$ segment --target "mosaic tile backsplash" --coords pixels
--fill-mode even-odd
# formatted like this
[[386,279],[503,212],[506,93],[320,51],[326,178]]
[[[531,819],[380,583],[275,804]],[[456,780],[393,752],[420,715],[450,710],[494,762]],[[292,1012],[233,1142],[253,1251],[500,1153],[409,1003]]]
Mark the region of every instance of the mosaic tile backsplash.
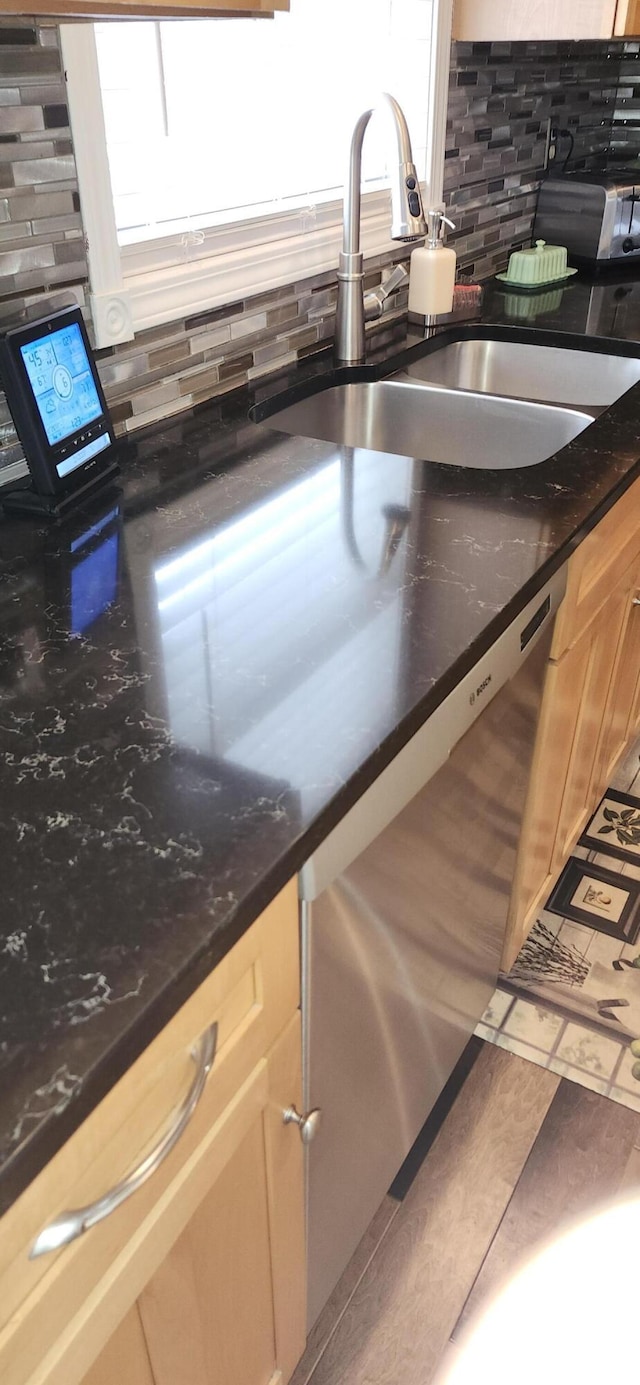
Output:
[[574,42],[456,43],[452,45],[444,190],[450,214],[458,228],[448,239],[456,249],[461,270],[482,279],[506,267],[510,251],[530,244],[539,183],[543,175],[548,123],[572,135],[559,135],[554,171],[603,167],[638,140],[640,129],[640,44],[608,41]]
[[[34,302],[47,293],[71,286],[79,302],[83,303],[87,272],[84,238],[57,28],[54,24],[41,25],[22,15],[0,21],[0,323],[22,306]],[[7,481],[25,472],[22,453],[4,397],[0,390],[0,469]]]
[[[602,42],[594,43],[453,44],[445,182],[448,205],[458,226],[453,236],[462,272],[482,279],[505,266],[510,250],[529,242],[543,160],[548,117],[573,133],[575,143],[570,166],[579,166],[628,147],[640,138],[640,45]],[[84,237],[57,24],[21,16],[3,16],[0,27],[0,322],[16,309],[61,289],[71,289],[81,305],[86,300],[87,274]],[[118,432],[130,431],[289,366],[293,361],[323,348],[333,335],[337,283],[334,270],[306,280],[139,334],[134,341],[99,353],[99,367]],[[9,480],[23,464],[13,427],[0,392],[0,471]],[[368,283],[377,283],[389,256],[368,262]],[[399,310],[406,306],[406,291],[396,302]],[[560,140],[559,159],[569,149]],[[396,259],[407,255],[399,246]]]
[[[97,353],[100,373],[117,432],[129,431],[282,370],[292,363],[324,348],[333,337],[337,288],[335,271],[329,272],[139,334],[134,341]],[[379,284],[384,267],[393,257],[383,256],[368,260],[365,288]],[[407,289],[396,299],[396,311],[407,308]]]

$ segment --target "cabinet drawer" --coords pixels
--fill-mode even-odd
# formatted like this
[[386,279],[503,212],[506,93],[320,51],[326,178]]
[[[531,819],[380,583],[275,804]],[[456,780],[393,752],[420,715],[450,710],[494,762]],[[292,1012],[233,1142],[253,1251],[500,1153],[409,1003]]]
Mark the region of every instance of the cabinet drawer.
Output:
[[[297,899],[293,881],[260,917],[2,1219],[0,1230],[0,1375],[4,1385],[19,1385],[39,1378],[35,1371],[47,1348],[109,1270],[124,1243],[131,1239],[208,1130],[225,1110],[296,1010],[299,994]],[[193,1046],[214,1021],[219,1026],[216,1056],[201,1098],[181,1138],[155,1173],[131,1198],[69,1245],[31,1261],[27,1256],[35,1238],[60,1212],[92,1203],[128,1173],[157,1142],[194,1080]]]
[[611,591],[640,552],[640,479],[634,483],[583,542],[570,559],[566,594],[557,617],[551,654],[552,659],[559,659],[564,651],[574,645],[608,598]]

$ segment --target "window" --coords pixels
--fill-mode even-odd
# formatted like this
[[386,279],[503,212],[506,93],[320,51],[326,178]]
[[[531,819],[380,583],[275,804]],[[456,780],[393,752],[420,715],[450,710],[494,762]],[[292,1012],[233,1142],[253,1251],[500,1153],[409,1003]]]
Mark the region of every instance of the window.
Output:
[[[407,116],[418,173],[430,186],[431,200],[440,200],[451,0],[291,0],[291,12],[269,20],[248,19],[109,23],[63,28],[63,47],[89,252],[93,314],[99,346],[130,338],[134,331],[314,274],[336,265],[340,241],[342,187],[350,134],[358,114],[388,88],[398,98]],[[363,251],[378,254],[389,247],[385,166],[392,139],[386,113],[374,114],[364,147]]]
[[[272,22],[246,19],[95,25],[109,161],[119,242],[126,244],[170,231],[217,224],[337,197],[342,183],[348,134],[360,112],[387,86],[398,94],[414,136],[416,165],[424,171],[428,114],[428,73],[433,1],[365,0],[366,5],[342,0],[293,0],[290,14],[279,13]],[[364,147],[364,179],[375,187],[384,177],[388,142],[384,116],[373,122]]]

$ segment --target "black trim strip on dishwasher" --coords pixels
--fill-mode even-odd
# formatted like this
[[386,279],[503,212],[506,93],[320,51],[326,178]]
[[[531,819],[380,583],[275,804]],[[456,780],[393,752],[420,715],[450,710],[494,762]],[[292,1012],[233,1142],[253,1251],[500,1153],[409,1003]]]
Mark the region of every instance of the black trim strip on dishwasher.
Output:
[[520,649],[522,653],[549,613],[551,608],[551,597],[549,593],[541,605],[521,632],[520,637]]

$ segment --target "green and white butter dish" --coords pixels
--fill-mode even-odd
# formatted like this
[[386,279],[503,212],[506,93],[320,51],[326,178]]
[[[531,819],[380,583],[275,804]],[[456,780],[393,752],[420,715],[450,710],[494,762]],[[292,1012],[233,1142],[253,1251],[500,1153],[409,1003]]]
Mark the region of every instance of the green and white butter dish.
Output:
[[569,268],[567,264],[567,247],[546,244],[543,240],[538,240],[534,247],[514,252],[510,256],[507,272],[496,274],[496,279],[506,283],[513,288],[531,291],[560,282],[577,273],[576,269]]

